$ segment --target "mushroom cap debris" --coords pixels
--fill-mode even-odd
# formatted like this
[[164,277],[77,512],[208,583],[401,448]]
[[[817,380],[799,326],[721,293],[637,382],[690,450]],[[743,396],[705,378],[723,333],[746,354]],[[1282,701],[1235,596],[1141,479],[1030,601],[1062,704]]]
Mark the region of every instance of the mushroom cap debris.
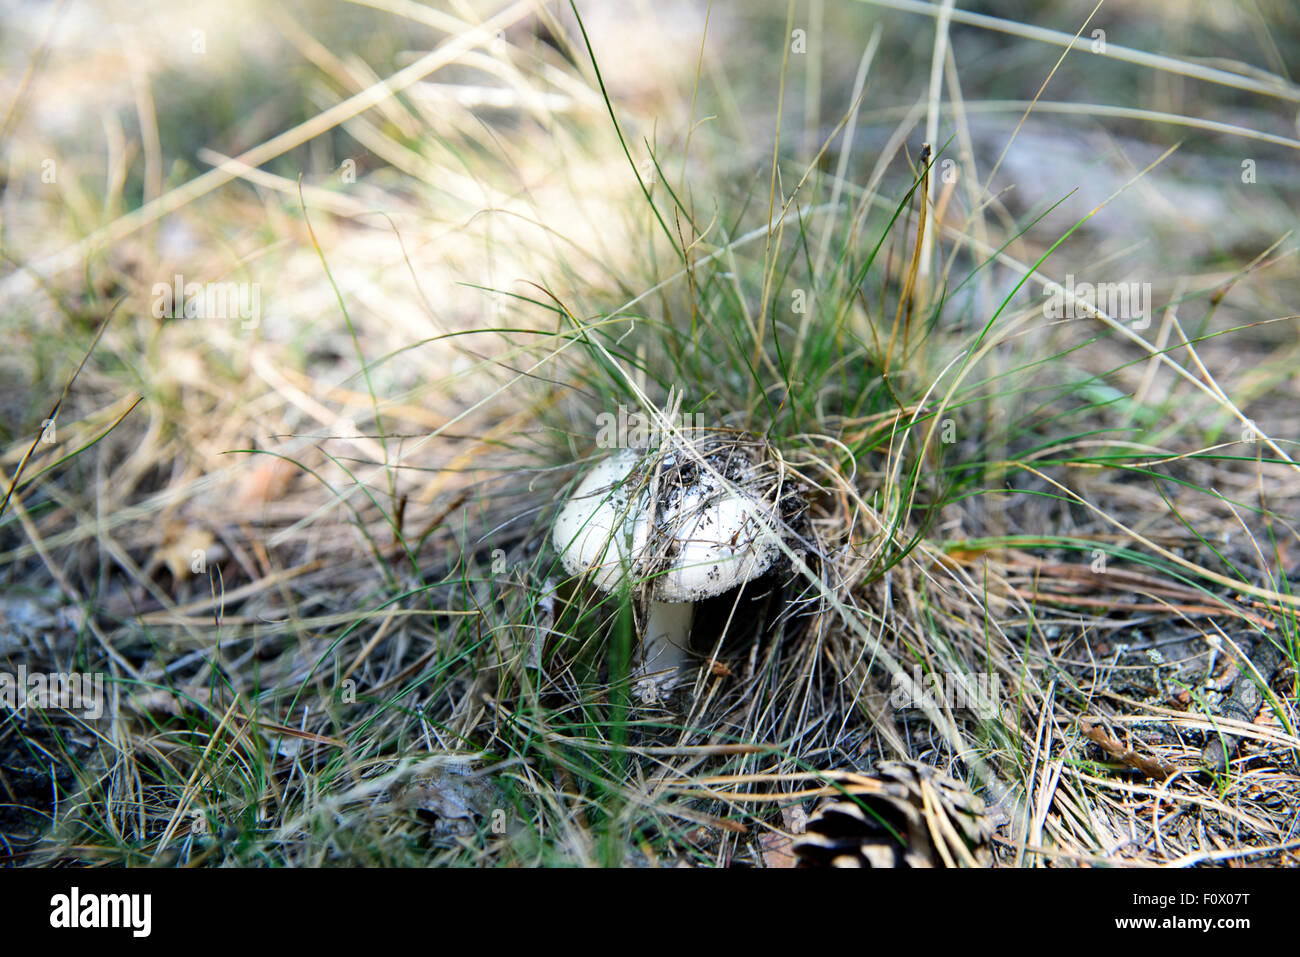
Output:
[[693,602],[729,591],[768,571],[782,554],[777,539],[785,529],[778,504],[790,486],[782,487],[783,472],[769,457],[767,445],[758,439],[706,433],[705,437],[688,439],[689,446],[657,451],[624,450],[599,461],[581,481],[556,517],[552,538],[566,570],[573,575],[586,574],[601,591],[614,591],[624,579],[647,582],[649,598],[662,602]]

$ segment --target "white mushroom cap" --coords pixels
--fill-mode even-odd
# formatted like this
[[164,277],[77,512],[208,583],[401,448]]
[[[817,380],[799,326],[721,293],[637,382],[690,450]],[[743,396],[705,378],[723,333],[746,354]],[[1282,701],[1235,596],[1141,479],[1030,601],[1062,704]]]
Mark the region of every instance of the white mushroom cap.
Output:
[[591,469],[558,514],[553,529],[554,543],[569,574],[588,574],[595,585],[606,592],[617,589],[625,574],[652,578],[651,599],[664,602],[693,602],[731,590],[767,571],[780,554],[779,546],[763,529],[777,527],[777,516],[768,504],[729,487],[703,468],[686,488],[672,487],[662,496],[655,517],[656,535],[651,539],[649,481],[640,476],[629,482],[643,455],[627,450],[602,460]]
[[601,460],[587,473],[558,514],[553,525],[553,540],[565,568],[572,575],[589,574],[593,584],[604,592],[612,591],[618,587],[626,569],[634,566],[636,556],[643,550],[648,526],[645,516],[648,494],[639,495],[632,501],[635,490],[624,483],[641,457],[634,452],[625,451]]
[[666,512],[664,519],[672,530],[669,551],[671,558],[667,568],[654,579],[653,596],[657,601],[694,602],[735,588],[767,571],[779,555],[779,547],[763,530],[775,524],[775,517],[764,504],[726,489],[711,475],[704,474],[695,486],[682,495],[682,505]]

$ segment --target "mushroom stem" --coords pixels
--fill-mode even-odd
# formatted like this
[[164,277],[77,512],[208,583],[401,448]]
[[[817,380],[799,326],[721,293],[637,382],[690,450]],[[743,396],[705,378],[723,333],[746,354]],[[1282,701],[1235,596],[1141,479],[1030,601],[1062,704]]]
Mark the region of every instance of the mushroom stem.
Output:
[[647,625],[643,637],[639,664],[634,676],[639,697],[653,701],[660,691],[668,691],[673,687],[681,664],[686,658],[694,605],[690,602],[664,602],[651,600],[649,604]]

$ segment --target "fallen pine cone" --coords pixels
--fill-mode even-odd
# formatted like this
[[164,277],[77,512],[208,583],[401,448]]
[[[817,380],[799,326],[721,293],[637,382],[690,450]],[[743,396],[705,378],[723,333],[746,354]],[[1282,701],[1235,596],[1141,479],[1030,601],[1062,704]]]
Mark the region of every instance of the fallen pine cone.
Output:
[[793,845],[801,867],[870,867],[874,868],[973,867],[989,866],[992,858],[988,843],[994,829],[982,802],[967,786],[919,762],[880,762],[869,786],[864,786],[851,796],[825,802],[809,819],[806,832]]

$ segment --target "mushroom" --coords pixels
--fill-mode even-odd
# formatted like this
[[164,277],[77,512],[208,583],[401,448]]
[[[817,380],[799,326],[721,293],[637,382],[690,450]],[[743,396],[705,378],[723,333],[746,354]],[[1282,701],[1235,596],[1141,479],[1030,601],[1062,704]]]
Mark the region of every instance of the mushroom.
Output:
[[688,647],[695,602],[732,590],[769,571],[781,553],[776,537],[784,527],[775,504],[781,493],[780,472],[768,466],[756,449],[767,449],[761,441],[711,437],[686,440],[695,454],[682,447],[656,452],[627,449],[599,461],[583,478],[554,520],[553,542],[565,568],[572,575],[586,575],[596,588],[611,593],[624,584],[644,586],[648,610],[636,672],[636,697],[650,703],[674,687]]

